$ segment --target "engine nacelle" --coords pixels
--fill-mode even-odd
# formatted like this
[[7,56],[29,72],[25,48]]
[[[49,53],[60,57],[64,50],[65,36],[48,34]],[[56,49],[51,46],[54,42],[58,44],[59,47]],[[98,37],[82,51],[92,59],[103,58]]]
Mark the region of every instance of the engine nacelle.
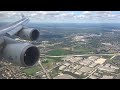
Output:
[[21,30],[18,34],[19,37],[26,40],[30,40],[33,41],[38,39],[39,38],[39,34],[40,34],[38,30],[33,28],[25,28]]
[[37,47],[31,44],[27,43],[11,43],[9,44],[8,44],[4,47],[3,52],[3,57],[11,62],[15,63],[21,66],[25,67],[29,66],[33,66],[35,63],[36,65],[36,63],[39,59],[39,54],[40,56],[39,49]]

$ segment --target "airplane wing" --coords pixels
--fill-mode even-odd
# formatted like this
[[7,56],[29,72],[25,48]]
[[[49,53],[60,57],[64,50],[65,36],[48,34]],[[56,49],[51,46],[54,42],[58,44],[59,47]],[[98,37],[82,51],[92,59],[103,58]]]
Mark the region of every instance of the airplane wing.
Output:
[[22,16],[22,19],[14,23],[4,26],[0,28],[0,35],[3,35],[7,34],[11,36],[15,35],[16,33],[20,31],[23,27],[29,20],[29,19]]
[[39,50],[36,46],[31,44],[32,43],[18,41],[13,38],[14,36],[15,35],[19,37],[20,39],[31,40],[29,41],[37,40],[39,37],[39,31],[37,29],[25,27],[23,26],[30,20],[23,15],[21,15],[22,17],[22,19],[18,21],[8,25],[6,25],[2,27],[0,27],[0,57],[4,58],[9,61],[18,65],[26,67],[33,66],[39,59],[39,54],[40,56]]

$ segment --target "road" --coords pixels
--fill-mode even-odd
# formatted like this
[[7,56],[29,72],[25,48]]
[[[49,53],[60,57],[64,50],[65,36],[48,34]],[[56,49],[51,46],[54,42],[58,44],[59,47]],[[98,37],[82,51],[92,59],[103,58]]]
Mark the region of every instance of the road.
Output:
[[[67,56],[73,56],[73,57],[81,57],[81,56],[113,56],[110,59],[112,59],[118,55],[120,55],[120,53],[116,53],[116,54],[82,54],[82,55],[61,55],[61,56],[50,56],[50,55],[45,55],[43,54],[43,55],[40,55],[40,57],[62,57],[63,58]],[[92,72],[86,77],[84,79],[86,79],[89,78],[91,75],[94,74],[94,72],[96,72],[97,69],[98,69],[99,66],[96,66],[92,71]],[[53,69],[56,68],[57,66],[54,67],[46,72],[49,72],[52,71]],[[50,78],[49,75],[47,75],[49,79]],[[45,70],[44,70],[45,71]],[[47,73],[46,74],[47,74]]]
[[115,55],[111,57],[110,60],[111,60],[117,56],[118,55]]
[[46,71],[49,72],[58,67],[64,64],[64,63],[57,65],[52,68]]
[[38,47],[46,47],[58,45],[64,43],[62,42],[58,42],[60,43],[49,44],[45,44],[35,45]]
[[52,79],[51,78],[48,73],[45,69],[41,63],[40,59],[38,63],[39,63],[39,64],[42,68],[46,75],[48,79]]
[[86,77],[82,79],[87,79],[88,78],[96,72],[99,66],[98,64],[87,77]]
[[87,54],[75,55],[67,55],[55,56],[46,55],[44,56],[41,55],[40,57],[62,57],[71,56],[75,57],[88,56],[115,56],[113,55],[117,56],[115,55],[120,55],[120,53],[116,54]]

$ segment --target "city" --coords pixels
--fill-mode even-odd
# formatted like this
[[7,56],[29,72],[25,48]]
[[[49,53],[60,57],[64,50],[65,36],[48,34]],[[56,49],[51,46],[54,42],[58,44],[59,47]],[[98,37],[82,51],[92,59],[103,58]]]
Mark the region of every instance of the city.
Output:
[[[7,77],[8,78],[23,78],[42,79],[47,79],[49,75],[49,77],[53,79],[119,79],[120,77],[120,70],[119,55],[120,55],[119,51],[120,45],[116,43],[120,43],[119,40],[115,43],[115,40],[113,41],[112,39],[117,38],[117,35],[114,35],[119,33],[119,30],[112,30],[108,32],[100,32],[100,34],[94,34],[97,32],[91,33],[91,31],[89,31],[87,35],[87,33],[78,33],[78,31],[73,34],[74,33],[72,33],[67,36],[67,30],[66,33],[62,38],[60,36],[60,38],[55,36],[55,39],[53,39],[54,35],[50,33],[49,35],[49,39],[45,37],[45,39],[41,34],[41,37],[39,41],[38,42],[40,43],[35,42],[31,42],[34,43],[40,50],[40,61],[38,62],[41,62],[46,71],[46,73],[44,71],[41,67],[39,63],[33,67],[29,68],[27,68],[15,66],[14,65],[7,62],[2,62],[1,60],[1,64],[5,64],[5,66],[1,67],[1,72],[2,74],[4,70],[5,75],[3,74],[2,75],[3,78]],[[110,38],[111,37],[111,41],[110,39],[108,43],[106,39]],[[93,40],[93,41],[97,42],[96,46],[95,47],[95,43],[91,41]],[[14,76],[10,75],[12,74],[16,76]],[[98,40],[96,41],[95,40],[96,38]],[[23,42],[26,42],[24,39]],[[116,37],[112,37],[112,35],[114,36]],[[100,41],[99,43],[98,41],[99,39]],[[17,74],[13,74],[16,73],[17,71]],[[47,72],[48,76],[46,75]],[[51,36],[52,38],[52,39],[50,38]],[[61,36],[61,31],[60,34]],[[103,39],[104,37],[104,41]]]

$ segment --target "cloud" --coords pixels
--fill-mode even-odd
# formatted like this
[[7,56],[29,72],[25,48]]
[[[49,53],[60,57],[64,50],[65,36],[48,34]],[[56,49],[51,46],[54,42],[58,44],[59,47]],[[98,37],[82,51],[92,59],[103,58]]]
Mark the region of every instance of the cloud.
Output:
[[84,23],[84,21],[86,22],[90,21],[89,22],[91,21],[92,22],[106,22],[118,20],[120,19],[120,14],[114,14],[110,11],[85,11],[81,12],[81,14],[75,16],[75,19],[78,20],[82,20]]
[[94,13],[91,11],[82,11],[84,12],[80,12],[82,13],[74,16],[76,20],[81,20],[83,22],[90,20],[93,18],[92,14]]
[[12,22],[14,18],[14,20],[18,20],[22,17],[20,16],[22,12],[26,17],[27,17],[31,19],[31,21],[42,22],[49,22],[47,21],[54,22],[74,22],[72,21],[77,22],[94,22],[99,21],[97,22],[102,22],[107,21],[105,22],[111,21],[120,20],[120,14],[114,14],[110,11],[82,11],[81,13],[75,14],[75,12],[73,11],[65,11],[67,12],[63,11],[0,11],[0,20],[1,20],[5,21],[3,20],[7,19],[6,22],[9,18]]
[[91,15],[93,13],[90,11],[83,11],[82,14],[85,15]]
[[96,14],[101,15],[107,15],[113,13],[110,11],[95,11]]
[[7,15],[5,15],[2,13],[0,13],[0,18],[2,18],[6,16]]

